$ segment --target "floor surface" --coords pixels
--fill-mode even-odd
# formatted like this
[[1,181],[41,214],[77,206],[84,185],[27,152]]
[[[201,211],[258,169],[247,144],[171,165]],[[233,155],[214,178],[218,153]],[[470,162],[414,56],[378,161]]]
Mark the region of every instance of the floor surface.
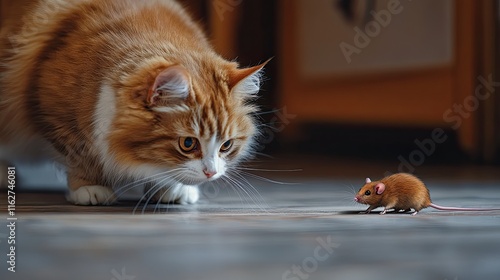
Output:
[[[132,200],[126,200],[113,207],[79,207],[66,204],[62,192],[35,193],[28,191],[16,195],[16,273],[7,272],[7,261],[9,233],[6,226],[0,227],[0,279],[98,280],[211,279],[257,280],[286,279],[437,279],[500,279],[500,211],[484,212],[445,212],[427,208],[415,216],[404,214],[359,214],[365,207],[352,202],[353,192],[362,183],[361,170],[342,173],[338,169],[329,176],[318,168],[302,174],[266,174],[278,182],[249,177],[250,186],[241,180],[245,190],[218,184],[205,187],[202,192],[204,196],[199,204],[190,206],[174,205],[139,204]],[[500,207],[499,180],[495,172],[483,173],[484,169],[474,172],[467,168],[441,168],[443,175],[437,177],[435,167],[423,173],[435,203],[453,206]],[[0,195],[0,222],[7,224],[6,192]]]

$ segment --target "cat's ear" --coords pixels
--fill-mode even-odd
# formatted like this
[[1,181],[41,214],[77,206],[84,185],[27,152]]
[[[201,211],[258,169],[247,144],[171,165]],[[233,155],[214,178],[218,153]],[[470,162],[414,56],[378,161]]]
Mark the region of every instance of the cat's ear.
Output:
[[149,90],[147,98],[149,105],[169,104],[174,103],[178,103],[184,100],[188,97],[190,85],[189,79],[189,75],[183,66],[175,65],[167,68],[158,74],[153,85]]
[[233,69],[229,71],[229,79],[228,84],[230,89],[233,94],[238,95],[245,97],[251,97],[255,95],[259,92],[262,75],[262,70],[264,67],[271,59],[270,59],[265,62],[259,65],[252,67],[240,69]]

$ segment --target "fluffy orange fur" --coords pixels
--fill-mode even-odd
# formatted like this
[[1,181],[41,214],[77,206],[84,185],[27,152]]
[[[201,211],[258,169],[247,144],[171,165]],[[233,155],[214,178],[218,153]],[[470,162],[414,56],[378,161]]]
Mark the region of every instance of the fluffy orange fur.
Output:
[[[237,64],[226,60],[214,52],[205,35],[179,4],[170,0],[145,1],[123,0],[43,0],[25,19],[17,34],[13,35],[15,47],[3,51],[5,69],[1,76],[0,144],[17,157],[24,152],[27,157],[36,153],[42,158],[55,157],[66,165],[68,172],[68,185],[73,192],[82,187],[96,185],[110,187],[117,181],[129,177],[135,179],[180,166],[188,161],[201,160],[210,152],[202,149],[197,152],[187,153],[179,149],[180,137],[194,137],[202,143],[232,141],[231,151],[213,156],[232,164],[249,155],[256,130],[252,114],[257,108],[248,102],[258,90],[259,72],[265,64],[240,70]],[[168,69],[177,69],[173,75],[181,82],[172,89],[167,87],[166,93],[154,87]],[[178,101],[170,102],[169,91],[179,91]],[[201,183],[194,179],[187,180],[185,173],[181,181],[194,184]],[[165,99],[151,98],[157,91],[166,95]],[[188,89],[186,96],[181,95],[183,82]],[[89,202],[80,204],[102,204],[99,198],[97,203]]]

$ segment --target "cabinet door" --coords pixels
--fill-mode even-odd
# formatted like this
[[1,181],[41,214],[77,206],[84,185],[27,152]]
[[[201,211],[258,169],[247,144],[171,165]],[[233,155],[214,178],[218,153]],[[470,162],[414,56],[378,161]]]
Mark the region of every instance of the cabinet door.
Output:
[[477,2],[472,0],[454,1],[443,0],[401,1],[392,0],[368,1],[350,1],[352,3],[369,2],[377,4],[371,7],[350,7],[347,13],[344,5],[349,1],[333,0],[282,0],[280,4],[282,36],[280,50],[283,57],[281,68],[283,73],[281,83],[282,95],[281,104],[305,122],[314,121],[344,123],[450,128],[457,130],[462,147],[471,154],[477,153],[478,145],[476,119],[476,108],[461,115],[456,106],[472,108],[466,104],[468,97],[474,97],[474,89],[478,84],[475,60],[476,56]]

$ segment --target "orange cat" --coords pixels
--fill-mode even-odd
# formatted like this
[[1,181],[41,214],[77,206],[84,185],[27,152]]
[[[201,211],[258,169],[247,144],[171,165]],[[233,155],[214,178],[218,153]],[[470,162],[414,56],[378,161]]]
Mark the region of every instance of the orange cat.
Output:
[[252,116],[257,108],[249,103],[259,90],[261,70],[265,64],[240,70],[236,63],[225,60],[215,53],[204,34],[178,3],[171,0],[138,1],[134,0],[42,0],[25,19],[18,33],[10,37],[13,48],[4,52],[3,70],[0,79],[1,92],[0,135],[3,157],[35,159],[54,158],[66,167],[70,202],[82,205],[95,205],[106,204],[115,200],[113,186],[130,182],[137,185],[147,183],[157,192],[156,197],[162,202],[195,203],[199,197],[197,185],[224,176],[226,170],[250,154],[256,131],[255,121]]

